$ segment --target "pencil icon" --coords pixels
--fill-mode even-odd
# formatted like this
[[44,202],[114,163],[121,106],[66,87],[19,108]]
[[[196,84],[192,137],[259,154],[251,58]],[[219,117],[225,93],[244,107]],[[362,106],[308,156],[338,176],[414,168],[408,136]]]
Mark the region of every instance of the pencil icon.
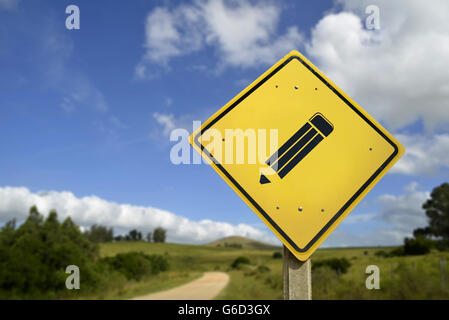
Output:
[[[270,157],[266,162],[278,175],[282,179],[302,160],[326,137],[333,131],[334,127],[322,114],[317,113],[307,122]],[[263,174],[260,175],[260,184],[265,184],[272,182]]]

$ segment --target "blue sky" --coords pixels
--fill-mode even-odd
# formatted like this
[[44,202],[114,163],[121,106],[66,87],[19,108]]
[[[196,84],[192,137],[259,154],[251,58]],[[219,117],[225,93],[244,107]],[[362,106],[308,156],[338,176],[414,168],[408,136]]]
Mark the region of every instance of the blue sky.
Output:
[[[432,10],[417,1],[369,1],[379,6],[381,28],[375,31],[367,30],[364,24],[368,2],[342,1],[297,2],[287,1],[134,1],[36,1],[0,0],[0,123],[1,127],[0,148],[4,151],[0,161],[0,222],[4,223],[13,216],[24,219],[28,205],[36,202],[44,213],[50,208],[56,207],[61,215],[71,215],[84,227],[96,222],[114,226],[119,233],[135,227],[148,231],[161,224],[167,228],[172,241],[202,243],[224,235],[238,234],[275,242],[269,230],[212,169],[206,165],[173,165],[168,155],[173,144],[168,137],[171,128],[191,128],[192,120],[205,120],[290,50],[297,48],[405,144],[408,153],[377,185],[325,243],[325,246],[395,244],[415,228],[426,223],[420,206],[432,188],[448,180],[449,152],[448,74],[441,71],[449,64],[449,25],[441,12],[447,12],[447,2],[437,1]],[[66,7],[71,4],[79,5],[82,25],[78,31],[65,28]]]

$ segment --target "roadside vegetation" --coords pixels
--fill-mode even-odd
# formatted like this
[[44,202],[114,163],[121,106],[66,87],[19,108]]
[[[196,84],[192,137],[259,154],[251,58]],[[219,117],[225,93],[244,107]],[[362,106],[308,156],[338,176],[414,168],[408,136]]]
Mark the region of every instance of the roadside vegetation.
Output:
[[[98,241],[112,238],[112,231],[100,226],[93,226],[90,232],[82,233],[76,224],[69,218],[65,219],[62,223],[58,221],[57,212],[52,210],[45,219],[34,205],[30,210],[28,218],[17,228],[14,220],[7,223],[0,231],[0,299],[53,299],[79,297],[98,297],[117,288],[131,288],[135,290],[149,282],[160,288],[165,287],[156,281],[161,273],[167,273],[171,267],[166,255],[156,254],[146,254],[132,250],[109,257],[101,257]],[[79,268],[81,281],[80,290],[68,290],[65,285],[68,275],[65,271],[68,265],[74,265]],[[184,273],[170,273],[172,279],[191,280],[190,274]],[[127,295],[127,290],[121,290],[118,296]],[[168,283],[177,284],[181,281],[168,281]],[[141,282],[140,286],[132,284],[137,281]]]
[[[96,299],[129,298],[178,286],[201,276],[204,271],[221,271],[230,274],[230,282],[216,299],[282,299],[282,248],[239,237],[224,238],[207,245],[189,245],[165,243],[166,231],[160,227],[146,234],[145,241],[141,231],[131,230],[126,236],[114,237],[112,229],[97,225],[83,233],[69,217],[60,223],[54,210],[45,218],[33,206],[26,221],[17,228],[14,219],[2,227],[0,233],[0,299]],[[444,184],[434,189],[429,200],[423,205],[429,222],[428,226],[414,230],[413,237],[404,239],[404,245],[397,247],[319,249],[312,257],[313,299],[449,299],[449,245],[449,184]],[[69,265],[78,265],[81,273],[81,290],[66,290],[65,283],[67,276],[64,269]],[[380,272],[380,290],[368,290],[365,285],[368,276],[365,272],[368,265],[376,265]]]

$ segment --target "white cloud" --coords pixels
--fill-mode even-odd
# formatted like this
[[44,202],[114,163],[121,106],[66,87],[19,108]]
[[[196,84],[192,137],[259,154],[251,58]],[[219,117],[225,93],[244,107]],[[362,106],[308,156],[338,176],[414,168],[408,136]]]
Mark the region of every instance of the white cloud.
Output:
[[[307,53],[329,77],[378,119],[382,120],[394,129],[402,128],[421,119],[428,130],[449,123],[449,73],[445,71],[449,65],[449,20],[447,16],[449,9],[449,2],[445,0],[434,1],[430,4],[420,0],[400,0],[396,1],[380,0],[358,1],[338,1],[343,4],[343,12],[328,14],[319,21],[313,29],[311,39],[306,48]],[[366,16],[364,12],[366,7],[373,4],[380,8],[380,30],[376,31],[367,30],[363,27]]]
[[392,229],[379,229],[374,232],[365,232],[362,234],[357,234],[344,230],[337,228],[329,237],[323,244],[323,247],[358,247],[381,246],[388,246],[399,245],[403,244],[404,237],[409,235],[398,230]]
[[392,169],[390,172],[411,175],[437,175],[442,168],[449,168],[449,134],[437,134],[430,137],[423,135],[416,134],[412,135],[397,134],[396,136],[404,145],[406,149],[406,153],[404,155]]
[[[430,193],[426,191],[422,191],[420,185],[416,182],[412,182],[404,188],[404,193],[400,195],[384,194],[377,198],[377,203],[381,205],[378,213],[358,214],[351,213],[342,223],[342,226],[351,225],[352,230],[339,228],[325,241],[324,245],[329,247],[336,246],[378,246],[398,245],[402,244],[405,237],[411,237],[415,228],[427,226],[428,220],[422,207],[423,203],[429,198]],[[358,225],[356,230],[353,225]]]
[[233,225],[229,223],[209,220],[194,221],[167,211],[151,207],[135,206],[128,204],[120,204],[108,201],[95,196],[91,196],[79,198],[72,193],[67,191],[60,192],[54,191],[49,191],[33,193],[25,187],[0,187],[0,221],[5,222],[15,217],[18,221],[26,219],[30,206],[36,205],[41,213],[47,214],[49,210],[53,209],[57,210],[59,217],[63,219],[69,216],[78,224],[84,227],[94,224],[100,224],[126,231],[135,228],[147,233],[160,226],[167,229],[167,239],[172,242],[193,243],[206,243],[225,236],[237,235],[272,243],[278,243],[274,236],[264,231],[259,230],[246,224]]
[[430,193],[426,191],[420,191],[417,182],[413,182],[405,188],[405,193],[399,196],[395,195],[387,194],[380,196],[378,199],[382,206],[381,213],[378,219],[391,225],[396,231],[400,231],[407,235],[411,235],[414,228],[425,226],[427,223],[427,218],[423,209],[422,208],[423,203],[429,198]]
[[[204,116],[195,116],[191,114],[185,114],[178,116],[171,113],[154,112],[152,115],[153,118],[157,124],[157,126],[153,128],[152,132],[150,132],[150,136],[154,137],[154,138],[159,140],[161,136],[169,137],[173,129],[184,129],[189,132],[193,132],[196,128],[194,126],[195,122],[200,122],[199,118],[204,118]],[[207,110],[207,115],[211,111]]]
[[368,222],[373,220],[377,215],[378,214],[372,213],[366,213],[364,214],[351,214],[346,218],[345,218],[344,222],[346,225],[351,224],[355,224]]
[[199,9],[193,6],[180,6],[172,12],[165,8],[156,8],[148,15],[145,26],[146,40],[145,46],[147,50],[146,56],[149,60],[165,64],[170,58],[196,50],[201,47],[203,41],[199,25],[200,19],[200,14]]
[[172,58],[198,51],[206,47],[213,47],[222,67],[227,66],[249,67],[261,64],[267,64],[275,62],[289,51],[298,47],[303,38],[296,27],[289,27],[284,35],[277,37],[276,33],[280,18],[280,9],[273,3],[265,1],[255,3],[248,1],[233,2],[218,0],[200,0],[191,5],[180,5],[172,10],[162,7],[154,9],[147,17],[145,29],[146,37],[145,46],[147,50],[142,62],[136,68],[136,76],[141,77],[145,76],[147,63],[158,63],[164,65]]
[[169,136],[171,131],[177,128],[177,126],[175,123],[175,119],[173,114],[163,114],[159,113],[155,112],[157,113],[153,113],[153,117],[162,128],[162,132],[164,136]]

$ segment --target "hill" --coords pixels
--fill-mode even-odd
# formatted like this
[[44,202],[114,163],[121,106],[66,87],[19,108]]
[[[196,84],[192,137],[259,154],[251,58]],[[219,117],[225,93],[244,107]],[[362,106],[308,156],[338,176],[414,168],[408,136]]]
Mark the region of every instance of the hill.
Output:
[[243,237],[237,236],[224,237],[226,238],[219,239],[205,245],[216,247],[240,248],[252,250],[278,250],[282,249],[281,247],[251,239]]

